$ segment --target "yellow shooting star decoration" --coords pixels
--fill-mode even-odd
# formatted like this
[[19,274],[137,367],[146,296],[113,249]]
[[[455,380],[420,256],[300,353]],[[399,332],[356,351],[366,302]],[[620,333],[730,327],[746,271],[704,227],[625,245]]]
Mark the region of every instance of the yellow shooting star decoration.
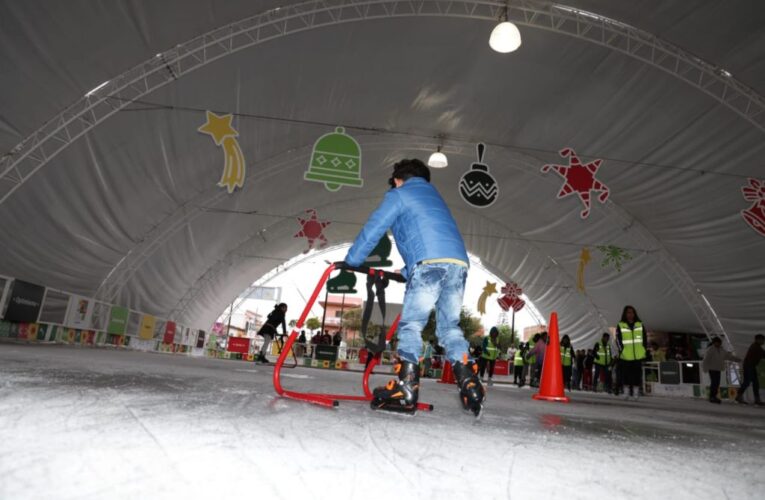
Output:
[[245,177],[245,164],[243,154],[236,138],[239,133],[231,126],[233,115],[231,114],[220,116],[210,111],[206,111],[206,123],[201,126],[197,129],[200,133],[208,134],[212,137],[216,145],[223,147],[225,160],[224,169],[220,180],[218,186],[227,188],[229,194],[233,193],[236,187],[242,188]]
[[496,293],[497,294],[496,283],[491,283],[487,281],[486,285],[483,289],[483,292],[480,296],[478,300],[477,307],[478,312],[483,316],[486,312],[485,308],[486,306],[486,301],[488,297]]
[[588,247],[586,247],[581,250],[577,274],[577,287],[579,291],[583,292],[585,291],[584,276],[585,267],[590,263],[591,257]]

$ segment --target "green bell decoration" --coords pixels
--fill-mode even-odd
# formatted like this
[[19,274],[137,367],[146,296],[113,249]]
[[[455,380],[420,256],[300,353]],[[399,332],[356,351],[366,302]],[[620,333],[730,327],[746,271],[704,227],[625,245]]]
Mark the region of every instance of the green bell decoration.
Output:
[[343,186],[361,187],[363,183],[361,176],[361,148],[355,139],[346,134],[343,127],[337,127],[334,133],[326,134],[319,138],[314,145],[309,169],[304,175],[304,180],[324,183],[326,188],[330,191],[337,191]]

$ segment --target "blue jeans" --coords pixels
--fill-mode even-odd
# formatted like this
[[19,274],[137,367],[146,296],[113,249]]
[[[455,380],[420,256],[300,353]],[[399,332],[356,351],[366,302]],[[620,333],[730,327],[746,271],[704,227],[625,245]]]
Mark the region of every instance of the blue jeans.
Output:
[[445,349],[447,358],[452,364],[463,359],[468,352],[468,344],[459,325],[459,321],[468,269],[460,265],[448,263],[435,263],[416,266],[407,284],[398,331],[398,352],[400,359],[417,364],[423,349],[421,333],[427,322],[434,307],[436,311],[436,335],[441,346]]

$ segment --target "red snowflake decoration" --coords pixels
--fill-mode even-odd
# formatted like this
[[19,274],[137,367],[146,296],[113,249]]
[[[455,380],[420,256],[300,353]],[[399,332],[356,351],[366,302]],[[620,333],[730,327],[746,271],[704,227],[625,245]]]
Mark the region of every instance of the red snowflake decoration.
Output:
[[308,248],[302,253],[307,253],[313,248],[315,243],[318,239],[321,243],[317,248],[318,250],[327,246],[328,242],[323,233],[324,229],[332,222],[318,220],[316,209],[309,209],[305,212],[311,215],[309,219],[296,218],[301,226],[301,230],[293,236],[296,238],[305,237],[308,241]]
[[503,295],[497,299],[499,305],[505,312],[512,308],[516,312],[520,311],[525,305],[525,301],[520,298],[522,290],[515,282],[509,282],[501,290]]
[[517,283],[511,282],[502,287],[501,290],[502,294],[509,297],[514,298],[520,297],[522,290]]
[[752,178],[748,178],[749,185],[742,187],[742,193],[745,200],[754,202],[752,206],[747,209],[741,211],[741,215],[750,226],[761,235],[765,237],[765,180],[760,180]]
[[595,175],[601,165],[602,160],[598,159],[590,163],[583,165],[573,149],[569,148],[564,148],[558,153],[563,157],[569,157],[569,166],[548,164],[543,166],[541,170],[545,173],[553,168],[566,181],[556,197],[560,199],[567,196],[576,193],[586,208],[580,213],[580,217],[584,219],[588,217],[591,209],[590,191],[601,192],[597,199],[603,204],[609,197],[609,188],[595,178]]

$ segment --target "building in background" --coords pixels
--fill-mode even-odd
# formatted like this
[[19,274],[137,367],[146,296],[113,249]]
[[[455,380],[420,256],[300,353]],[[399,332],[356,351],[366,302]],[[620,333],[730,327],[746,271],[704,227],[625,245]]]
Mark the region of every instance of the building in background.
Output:
[[524,328],[523,331],[522,341],[525,342],[531,339],[535,334],[547,331],[547,325],[535,325],[528,327]]
[[[319,301],[319,305],[326,310],[324,317],[324,329],[332,335],[342,328],[342,318],[344,314],[353,309],[360,309],[363,301],[359,298],[340,295],[329,295],[326,301]],[[354,329],[349,329],[343,332],[344,341],[358,336],[358,330]]]

